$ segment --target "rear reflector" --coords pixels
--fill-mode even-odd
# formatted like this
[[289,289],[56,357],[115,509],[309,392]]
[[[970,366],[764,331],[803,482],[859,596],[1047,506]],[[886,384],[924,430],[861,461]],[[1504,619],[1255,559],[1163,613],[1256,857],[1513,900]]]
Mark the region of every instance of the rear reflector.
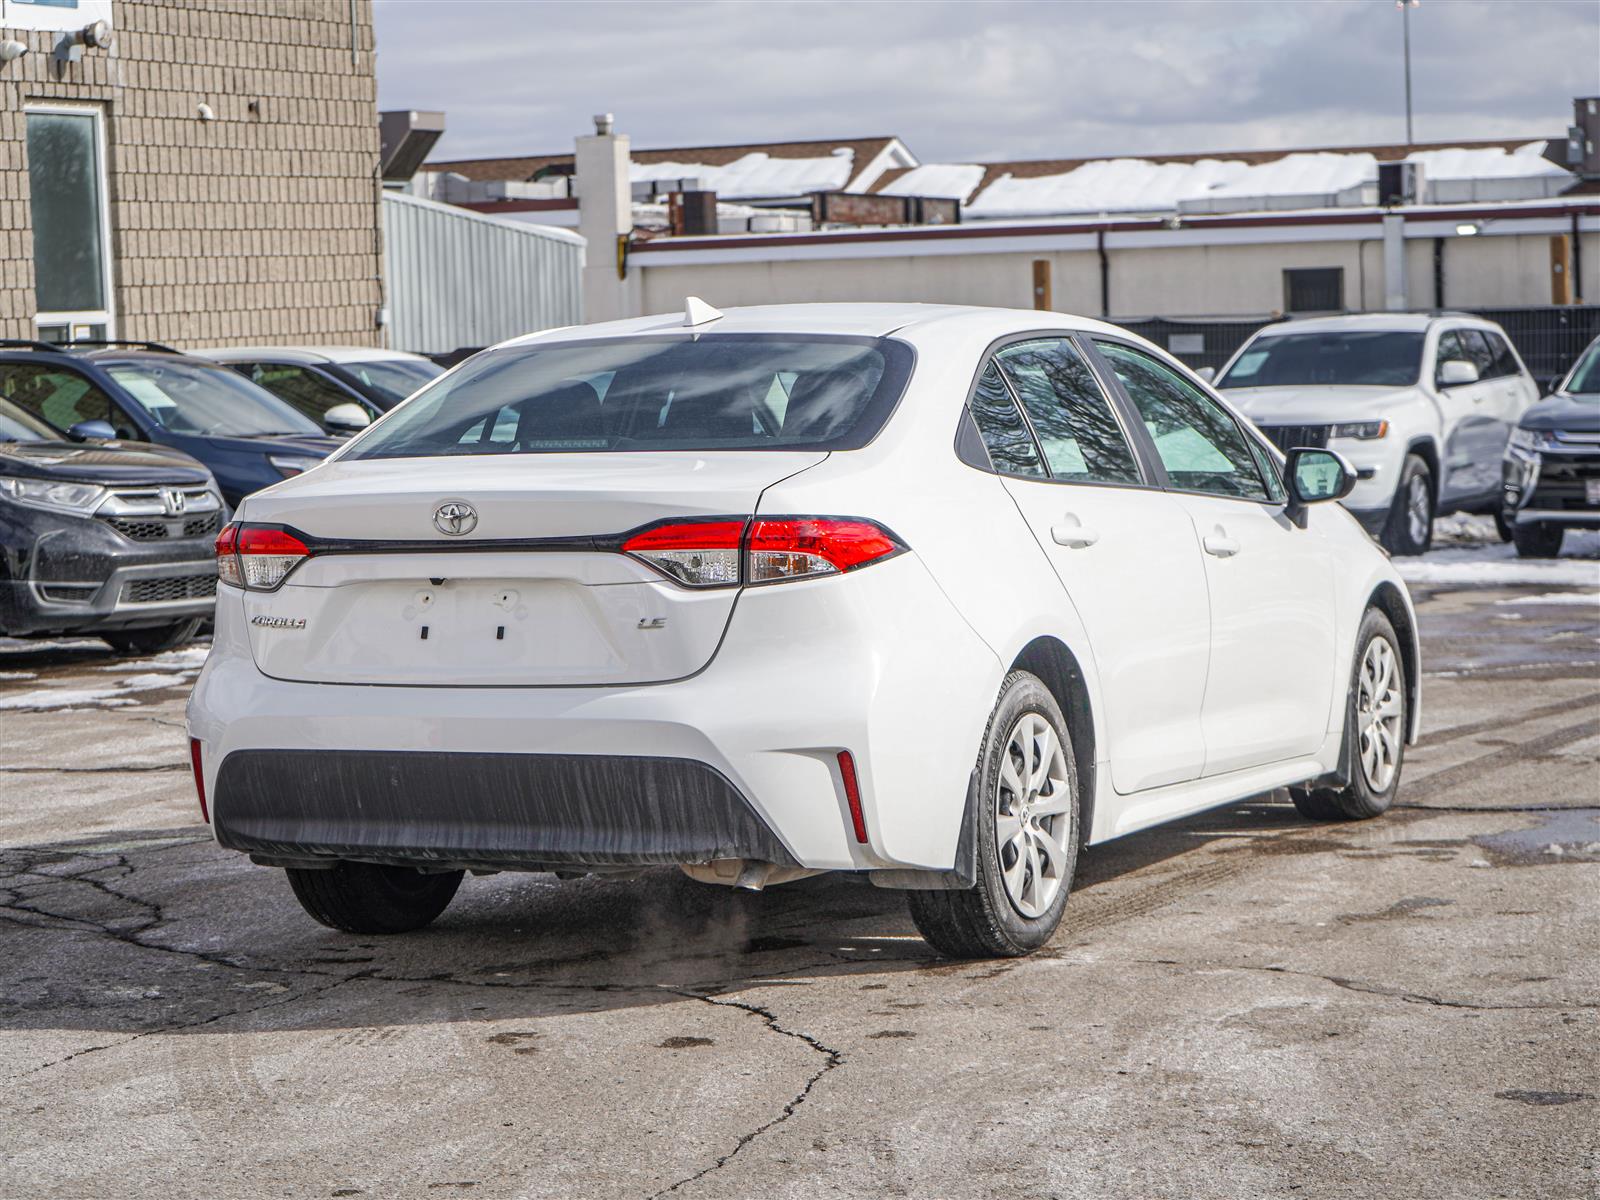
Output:
[[219,581],[252,590],[267,591],[275,589],[299,562],[310,555],[310,549],[296,536],[276,527],[230,524],[218,534],[215,544]]
[[202,762],[202,744],[199,739],[190,738],[191,764],[198,798],[203,820],[208,824],[210,820],[207,805],[204,782]]
[[863,844],[868,843],[868,837],[853,757],[849,751],[840,751],[837,756],[843,784],[857,842]]
[[745,521],[726,518],[665,523],[639,531],[623,540],[621,549],[681,583],[695,588],[781,582],[842,573],[893,556],[907,547],[877,523],[857,518],[819,517],[769,517]]

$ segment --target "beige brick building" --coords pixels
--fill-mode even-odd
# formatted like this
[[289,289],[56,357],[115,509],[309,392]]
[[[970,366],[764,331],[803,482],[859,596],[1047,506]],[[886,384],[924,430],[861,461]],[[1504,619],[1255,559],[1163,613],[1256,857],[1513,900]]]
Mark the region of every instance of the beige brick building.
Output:
[[[381,344],[382,289],[375,62],[370,0],[0,0],[0,39],[22,43],[29,52],[0,63],[0,337],[117,336],[186,346],[234,341]],[[112,26],[110,45],[57,45],[98,18]]]

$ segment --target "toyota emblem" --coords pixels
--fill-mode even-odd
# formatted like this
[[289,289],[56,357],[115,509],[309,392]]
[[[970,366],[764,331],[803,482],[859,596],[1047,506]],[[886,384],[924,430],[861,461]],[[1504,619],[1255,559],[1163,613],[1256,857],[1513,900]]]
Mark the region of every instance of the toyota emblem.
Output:
[[433,521],[440,532],[450,536],[462,536],[470,533],[477,526],[478,518],[476,510],[468,503],[452,501],[439,505],[434,512]]

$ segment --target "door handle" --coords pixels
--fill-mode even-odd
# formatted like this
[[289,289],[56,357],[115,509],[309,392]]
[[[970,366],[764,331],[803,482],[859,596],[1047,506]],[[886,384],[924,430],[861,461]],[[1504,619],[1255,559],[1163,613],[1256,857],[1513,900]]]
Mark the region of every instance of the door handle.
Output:
[[1238,553],[1240,549],[1240,545],[1238,541],[1226,535],[1225,530],[1220,526],[1216,526],[1213,533],[1203,538],[1203,548],[1207,553],[1220,558],[1230,557]]
[[1053,541],[1062,546],[1070,548],[1086,548],[1098,542],[1100,535],[1098,531],[1085,527],[1075,514],[1069,513],[1063,517],[1062,523],[1052,526],[1051,534]]

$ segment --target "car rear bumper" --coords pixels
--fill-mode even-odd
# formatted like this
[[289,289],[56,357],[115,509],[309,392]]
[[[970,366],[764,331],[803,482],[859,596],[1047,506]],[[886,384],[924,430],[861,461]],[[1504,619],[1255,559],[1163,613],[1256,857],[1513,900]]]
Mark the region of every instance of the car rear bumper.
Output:
[[[949,869],[954,862],[970,771],[1003,669],[952,607],[914,555],[903,555],[843,577],[744,590],[716,657],[699,673],[670,683],[613,687],[472,687],[360,686],[279,680],[260,673],[250,653],[242,598],[227,588],[219,602],[212,653],[189,704],[190,733],[202,743],[203,772],[219,842],[266,858],[331,857],[481,865],[702,863],[737,857],[817,869]],[[857,842],[839,759],[850,752],[869,839]],[[288,766],[260,766],[275,755]]]
[[218,769],[216,791],[227,800],[216,810],[215,829],[219,844],[274,862],[337,859],[481,869],[552,869],[571,864],[599,865],[664,864],[742,859],[787,866],[797,865],[781,841],[726,778],[705,763],[686,759],[587,755],[309,750],[240,750],[229,754]]

